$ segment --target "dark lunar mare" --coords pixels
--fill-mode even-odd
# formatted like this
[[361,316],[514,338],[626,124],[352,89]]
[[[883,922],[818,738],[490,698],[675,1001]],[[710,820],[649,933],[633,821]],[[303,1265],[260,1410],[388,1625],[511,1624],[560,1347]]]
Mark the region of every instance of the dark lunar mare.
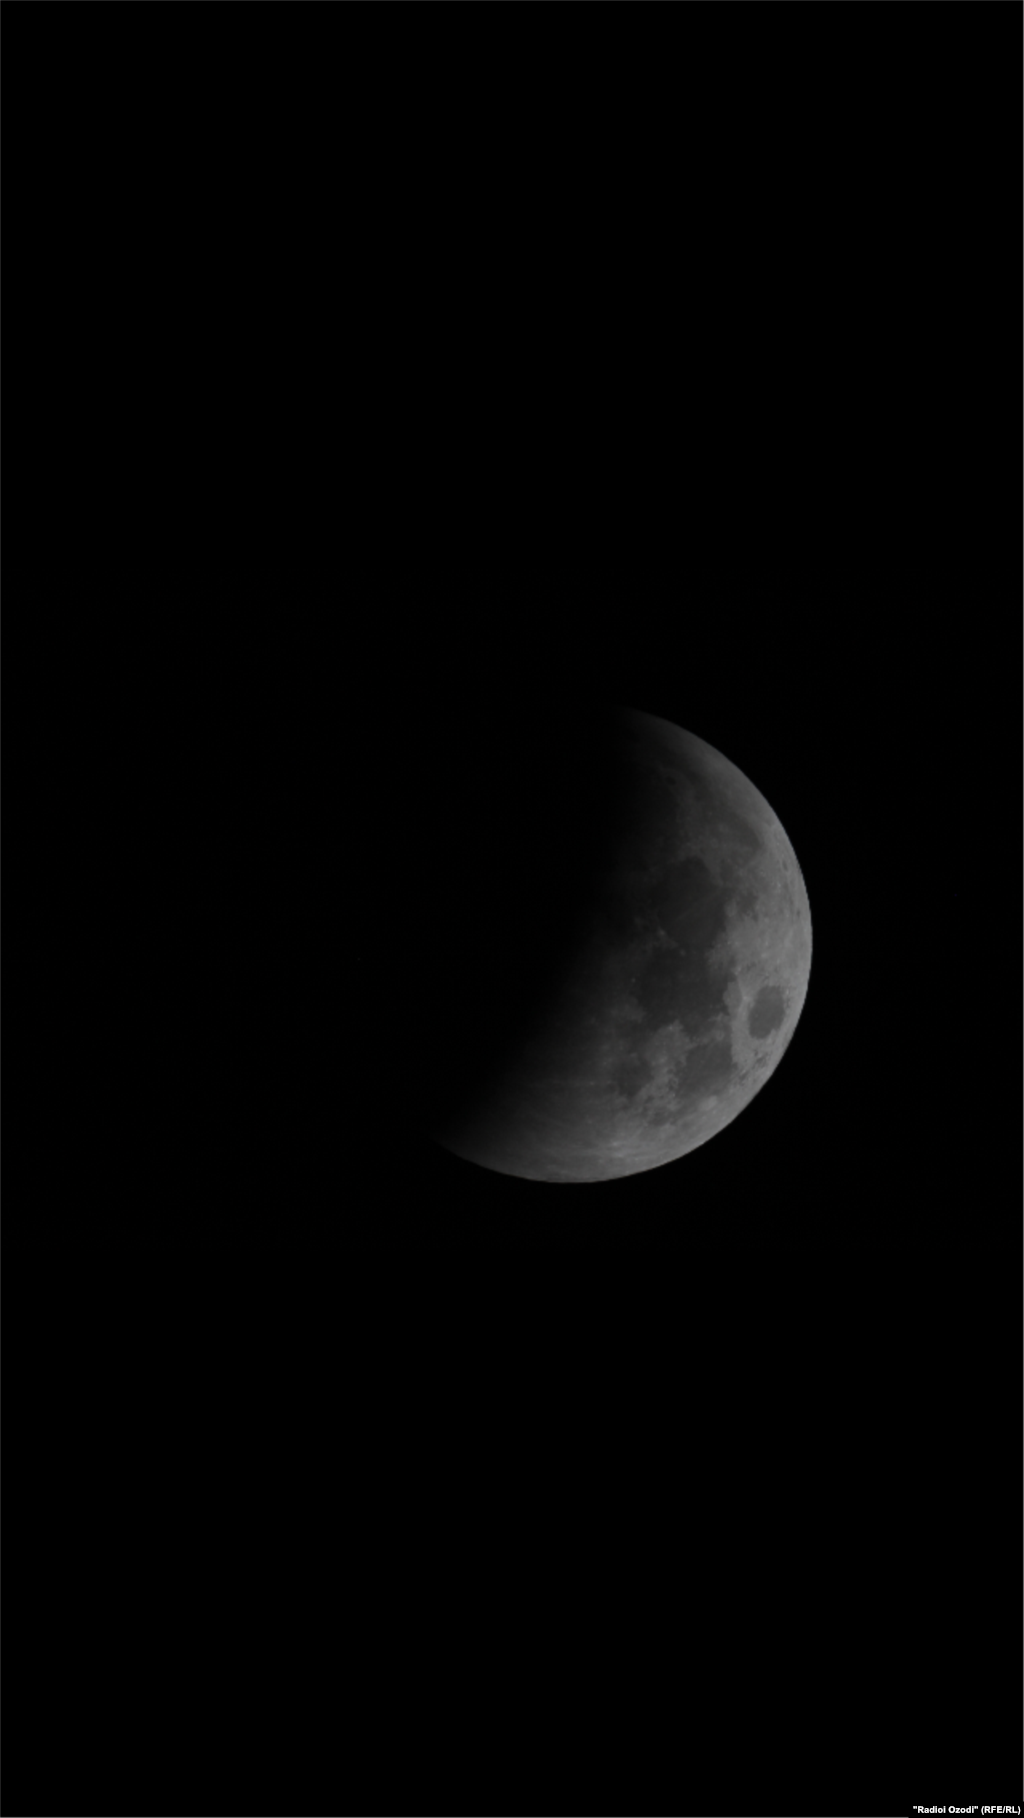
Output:
[[760,989],[751,1007],[748,1017],[748,1029],[751,1035],[758,1039],[763,1039],[782,1026],[786,1012],[786,996],[778,986],[766,985]]
[[[633,1037],[638,1050],[661,1028],[677,1023],[693,1045],[670,1072],[672,1103],[647,1110],[647,1120],[656,1126],[673,1120],[684,1106],[712,1093],[724,1093],[735,1081],[737,1069],[729,1036],[721,1031],[730,1014],[727,996],[734,972],[713,960],[716,945],[727,930],[731,906],[742,916],[757,912],[757,894],[747,880],[746,866],[763,852],[760,831],[715,794],[695,767],[685,760],[677,766],[717,836],[725,835],[731,853],[717,876],[703,857],[692,854],[669,861],[657,874],[639,905],[629,905],[659,941],[641,962],[630,992],[645,1014]],[[615,1082],[622,1095],[631,1100],[647,1080],[642,1056],[635,1054],[620,1068]],[[625,925],[625,914],[610,919]]]
[[657,947],[644,964],[633,991],[645,1014],[647,1026],[652,1031],[677,1020],[691,1038],[700,1035],[714,1016],[725,1011],[730,974],[712,967],[711,952],[715,942],[726,929],[730,894],[729,887],[717,884],[704,860],[692,855],[670,864],[651,892],[651,903],[658,925],[673,945]]
[[726,1090],[735,1077],[736,1071],[731,1042],[728,1037],[715,1037],[698,1044],[687,1054],[685,1062],[673,1070],[672,1077],[678,1104],[682,1105],[694,1099]]
[[649,1063],[639,1054],[627,1056],[611,1073],[611,1082],[616,1092],[628,1101],[633,1100],[641,1089],[650,1083],[653,1077],[653,1070]]
[[[672,1103],[648,1111],[648,1121],[657,1126],[677,1117],[682,1106],[708,1094],[726,1090],[736,1074],[730,1038],[720,1033],[722,1019],[728,1017],[727,993],[733,978],[729,968],[712,963],[715,944],[726,929],[733,886],[716,880],[707,864],[695,855],[671,863],[649,893],[653,923],[673,944],[656,947],[643,962],[631,992],[645,1014],[633,1037],[639,1047],[662,1028],[677,1023],[693,1044],[671,1071]],[[631,1078],[625,1065],[619,1072],[622,1078]]]
[[[618,1094],[630,1104],[653,1078],[653,1071],[642,1050],[661,1028],[677,1024],[693,1044],[670,1072],[671,1102],[648,1107],[646,1120],[655,1126],[676,1120],[681,1108],[709,1094],[726,1092],[737,1073],[730,1037],[721,1031],[730,1014],[727,996],[733,977],[732,968],[713,962],[715,947],[726,931],[732,906],[742,915],[756,911],[757,895],[746,880],[745,863],[759,854],[763,846],[758,832],[728,808],[712,800],[703,779],[692,777],[690,786],[700,794],[707,818],[728,835],[732,856],[717,876],[707,861],[694,853],[671,860],[655,872],[646,888],[627,895],[621,887],[606,894],[600,905],[600,923],[611,944],[624,944],[643,936],[654,943],[639,959],[629,992],[644,1014],[634,1031],[632,1050],[613,1072],[612,1083]],[[672,825],[676,798],[657,802],[655,823],[647,829],[647,853]],[[646,781],[642,794],[649,805],[656,800]]]

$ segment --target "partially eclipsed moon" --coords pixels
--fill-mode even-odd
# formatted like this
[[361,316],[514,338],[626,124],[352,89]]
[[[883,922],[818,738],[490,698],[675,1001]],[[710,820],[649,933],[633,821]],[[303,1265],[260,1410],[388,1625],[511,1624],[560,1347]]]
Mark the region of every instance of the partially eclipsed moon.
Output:
[[622,775],[628,778],[631,812],[606,864],[574,958],[549,1006],[471,1114],[434,1134],[451,1151],[488,1168],[527,1179],[567,1183],[605,1180],[651,1169],[690,1153],[731,1123],[771,1076],[792,1036],[806,997],[812,953],[808,897],[791,843],[765,799],[728,759],[696,736],[649,714],[622,713]]

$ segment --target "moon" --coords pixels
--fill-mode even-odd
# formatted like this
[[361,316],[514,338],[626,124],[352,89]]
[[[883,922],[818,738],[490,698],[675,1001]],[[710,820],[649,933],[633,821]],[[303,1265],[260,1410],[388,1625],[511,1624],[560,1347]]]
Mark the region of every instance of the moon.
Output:
[[528,1180],[569,1184],[610,1180],[661,1167],[694,1151],[729,1126],[769,1080],[789,1045],[806,1000],[811,962],[811,924],[807,892],[791,842],[765,798],[729,759],[699,737],[655,715],[620,708],[615,723],[615,801],[608,804],[608,833],[575,916],[571,950],[559,965],[558,976],[470,1107],[459,1109],[430,1133],[453,1154],[491,1170]]

